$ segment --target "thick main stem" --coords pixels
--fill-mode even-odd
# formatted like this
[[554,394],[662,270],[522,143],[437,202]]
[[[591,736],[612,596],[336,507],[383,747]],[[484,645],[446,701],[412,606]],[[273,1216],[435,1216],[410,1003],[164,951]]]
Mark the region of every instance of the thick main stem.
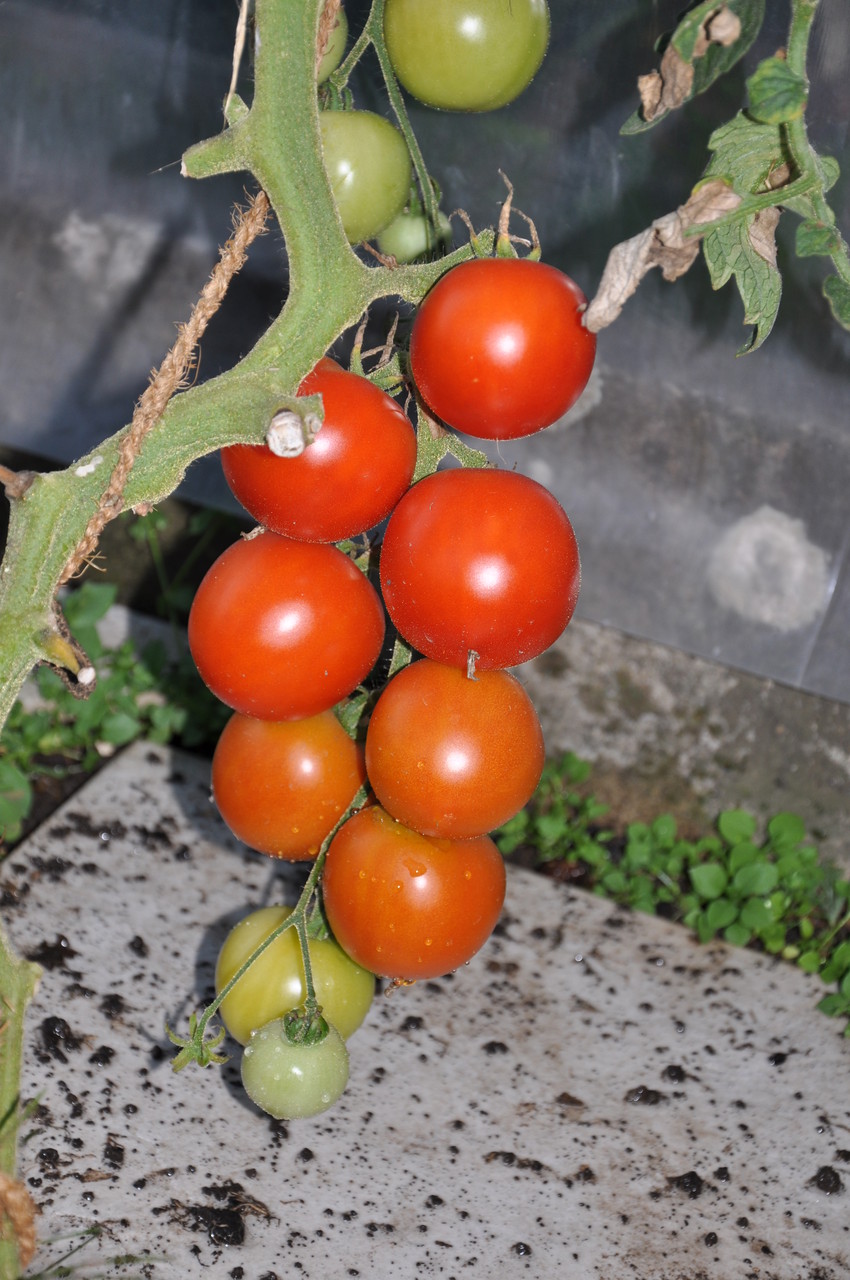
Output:
[[[10,1179],[15,1180],[18,1130],[20,1115],[20,1076],[23,1050],[24,1018],[27,1005],[35,991],[41,971],[37,965],[17,957],[12,950],[0,926],[0,1171]],[[0,1280],[17,1280],[20,1275],[19,1249],[13,1223],[0,1206]]]

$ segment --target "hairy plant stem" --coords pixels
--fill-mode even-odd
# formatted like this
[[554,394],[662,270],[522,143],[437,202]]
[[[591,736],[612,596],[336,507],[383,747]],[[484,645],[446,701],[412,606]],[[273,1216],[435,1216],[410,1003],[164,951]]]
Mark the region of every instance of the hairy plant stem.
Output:
[[[18,1131],[20,1119],[20,1075],[22,1058],[25,1010],[35,991],[41,971],[38,965],[16,957],[0,925],[0,1171],[13,1181],[16,1175],[16,1158]],[[21,1273],[17,1238],[11,1220],[0,1205],[0,1280],[16,1280]]]

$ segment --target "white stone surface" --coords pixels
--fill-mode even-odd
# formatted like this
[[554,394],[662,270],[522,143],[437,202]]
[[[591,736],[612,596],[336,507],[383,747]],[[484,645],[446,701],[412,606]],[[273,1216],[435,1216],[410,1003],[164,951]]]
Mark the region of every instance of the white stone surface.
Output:
[[[234,844],[208,801],[207,766],[194,758],[141,744],[131,747],[74,797],[3,865],[4,919],[16,945],[32,952],[67,938],[63,964],[47,969],[31,1013],[24,1097],[40,1096],[41,1109],[23,1145],[23,1175],[42,1207],[40,1268],[68,1249],[69,1234],[98,1222],[103,1233],[74,1257],[81,1276],[271,1280],[276,1277],[522,1277],[616,1280],[844,1280],[850,1269],[850,1041],[814,1007],[823,987],[788,966],[720,945],[699,949],[680,928],[628,914],[527,872],[511,871],[504,922],[480,955],[458,975],[377,998],[368,1022],[351,1040],[351,1083],[339,1105],[317,1120],[278,1125],[254,1110],[238,1088],[236,1066],[171,1073],[164,1021],[180,1029],[209,992],[215,955],[226,930],[242,913],[281,894],[277,865]],[[45,1019],[65,1020],[73,1040],[45,1039]],[[812,1182],[825,1167],[843,1184],[831,1195]],[[122,1265],[109,1260],[130,1253],[145,1259]]]

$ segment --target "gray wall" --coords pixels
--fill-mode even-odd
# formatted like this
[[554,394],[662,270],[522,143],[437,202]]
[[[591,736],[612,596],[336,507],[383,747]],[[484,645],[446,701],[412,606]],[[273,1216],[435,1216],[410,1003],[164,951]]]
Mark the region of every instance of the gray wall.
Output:
[[[849,337],[829,321],[819,291],[820,263],[798,263],[789,252],[793,227],[789,214],[779,236],[786,291],[777,327],[761,352],[735,360],[744,336],[741,305],[729,287],[714,295],[701,262],[676,286],[651,278],[600,340],[597,372],[583,400],[562,424],[531,440],[501,447],[500,456],[552,487],[573,519],[583,553],[582,616],[830,696],[850,701],[850,534]],[[9,0],[0,7],[0,89],[6,117],[0,151],[0,441],[67,462],[122,425],[215,259],[241,179],[191,184],[179,178],[179,156],[189,143],[218,130],[237,6],[227,0]],[[622,140],[617,129],[634,107],[633,78],[653,64],[653,40],[675,20],[679,0],[552,0],[553,43],[543,71],[518,104],[491,115],[466,118],[411,108],[431,167],[444,188],[446,208],[465,207],[477,225],[493,222],[503,195],[499,167],[515,181],[517,205],[536,217],[547,260],[564,268],[592,293],[610,247],[682,202],[701,171],[710,130],[740,106],[744,70],[649,134]],[[248,349],[284,296],[285,262],[280,237],[262,240],[203,346],[201,378],[225,368]],[[822,0],[814,52],[811,132],[818,146],[849,163],[850,8],[844,0]],[[223,506],[229,499],[214,459],[194,466],[184,486],[186,496]],[[760,54],[781,44],[786,5],[773,0]],[[845,235],[850,235],[847,181],[843,176],[833,197]],[[357,104],[383,110],[382,92],[364,76]]]

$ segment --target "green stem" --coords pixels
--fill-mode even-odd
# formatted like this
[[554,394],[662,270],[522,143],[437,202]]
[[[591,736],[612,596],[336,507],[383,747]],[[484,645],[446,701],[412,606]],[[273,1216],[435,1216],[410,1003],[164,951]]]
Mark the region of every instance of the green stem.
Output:
[[[322,844],[295,907],[287,918],[260,943],[211,1002],[207,1005],[197,1021],[194,1041],[201,1045],[207,1027],[224,1000],[253,965],[283,932],[294,927],[298,935],[305,976],[306,1002],[308,1010],[315,1011],[317,1004],[308,945],[308,912],[321,876],[327,852],[335,835],[352,814],[358,811],[366,800],[367,790],[365,786],[360,788],[348,806]],[[181,1051],[174,1060],[173,1067],[178,1070],[191,1059]]]
[[790,69],[799,77],[807,80],[807,70],[808,52],[811,30],[820,0],[792,0],[792,7],[786,51],[786,61]]
[[[20,1078],[23,1050],[24,1023],[26,1008],[36,989],[41,972],[39,965],[17,958],[0,925],[0,1171],[14,1179],[17,1171],[17,1145],[20,1116]],[[4,1215],[0,1217],[0,1280],[17,1280],[20,1274],[17,1245],[8,1220]]]

